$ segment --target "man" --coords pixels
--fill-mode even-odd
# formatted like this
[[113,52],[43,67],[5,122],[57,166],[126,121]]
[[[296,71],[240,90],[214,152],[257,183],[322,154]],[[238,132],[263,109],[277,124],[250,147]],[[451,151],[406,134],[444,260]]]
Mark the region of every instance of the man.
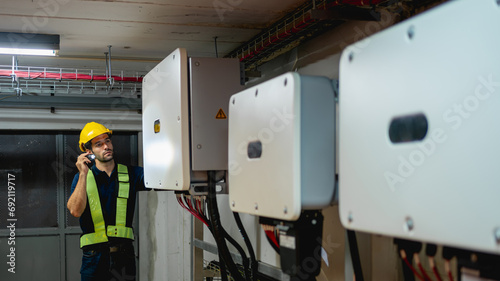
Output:
[[[115,163],[113,147],[111,139],[112,131],[100,124],[92,122],[85,125],[80,134],[79,147],[84,153],[79,156],[76,163],[79,172],[75,175],[71,189],[71,195],[67,203],[67,207],[72,215],[80,218],[80,225],[83,233],[80,239],[80,246],[83,252],[81,271],[81,280],[135,280],[136,272],[134,248],[132,243],[135,238],[131,226],[134,214],[136,196],[136,192],[144,189],[143,167],[129,167]],[[92,162],[86,157],[91,154],[95,155],[95,164],[90,169],[87,164]]]

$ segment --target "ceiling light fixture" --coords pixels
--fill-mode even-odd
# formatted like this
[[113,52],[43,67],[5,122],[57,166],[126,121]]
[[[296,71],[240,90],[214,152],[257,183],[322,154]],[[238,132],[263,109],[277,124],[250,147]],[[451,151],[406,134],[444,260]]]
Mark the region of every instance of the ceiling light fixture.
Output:
[[0,54],[21,55],[55,56],[58,54],[59,48],[60,36],[58,35],[39,34],[29,33],[0,32]]
[[56,50],[40,49],[31,49],[11,48],[0,48],[0,54],[21,55],[28,55],[49,56],[56,56],[57,52]]

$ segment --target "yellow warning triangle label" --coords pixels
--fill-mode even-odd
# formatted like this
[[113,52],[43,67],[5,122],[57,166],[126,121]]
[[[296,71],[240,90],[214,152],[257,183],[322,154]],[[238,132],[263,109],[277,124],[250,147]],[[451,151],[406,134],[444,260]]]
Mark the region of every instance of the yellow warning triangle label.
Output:
[[227,119],[227,117],[222,108],[220,108],[215,118],[218,119]]

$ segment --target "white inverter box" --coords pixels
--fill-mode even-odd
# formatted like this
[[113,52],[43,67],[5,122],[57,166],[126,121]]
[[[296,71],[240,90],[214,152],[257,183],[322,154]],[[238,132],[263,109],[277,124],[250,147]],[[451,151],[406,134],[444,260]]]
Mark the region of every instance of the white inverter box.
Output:
[[500,3],[495,0],[459,0],[447,2],[344,49],[340,63],[339,124],[339,200],[341,221],[346,228],[390,236],[500,254],[500,127],[497,122],[500,118],[500,33]]
[[302,76],[296,73],[287,73],[253,87],[244,90],[232,96],[229,105],[229,195],[230,205],[233,211],[286,220],[297,220],[304,209],[322,209],[332,202],[334,191],[335,177],[335,100],[332,81],[324,77]]

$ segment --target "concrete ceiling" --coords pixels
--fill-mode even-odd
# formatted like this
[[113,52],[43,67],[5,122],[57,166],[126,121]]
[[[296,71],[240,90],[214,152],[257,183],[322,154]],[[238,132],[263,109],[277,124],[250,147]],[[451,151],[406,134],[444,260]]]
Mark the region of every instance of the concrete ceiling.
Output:
[[[215,57],[214,37],[217,37],[218,55],[223,56],[251,38],[264,28],[304,2],[304,0],[282,0],[278,1],[262,0],[89,0],[2,0],[0,14],[0,32],[9,32],[60,34],[60,45],[59,58],[46,59],[22,57],[20,65],[48,63],[52,66],[70,63],[72,67],[87,66],[90,60],[104,61],[104,53],[108,50],[107,46],[112,44],[112,58],[119,60],[159,61],[176,48],[183,47],[187,49],[190,56]],[[0,64],[10,63],[11,56],[0,56]]]

